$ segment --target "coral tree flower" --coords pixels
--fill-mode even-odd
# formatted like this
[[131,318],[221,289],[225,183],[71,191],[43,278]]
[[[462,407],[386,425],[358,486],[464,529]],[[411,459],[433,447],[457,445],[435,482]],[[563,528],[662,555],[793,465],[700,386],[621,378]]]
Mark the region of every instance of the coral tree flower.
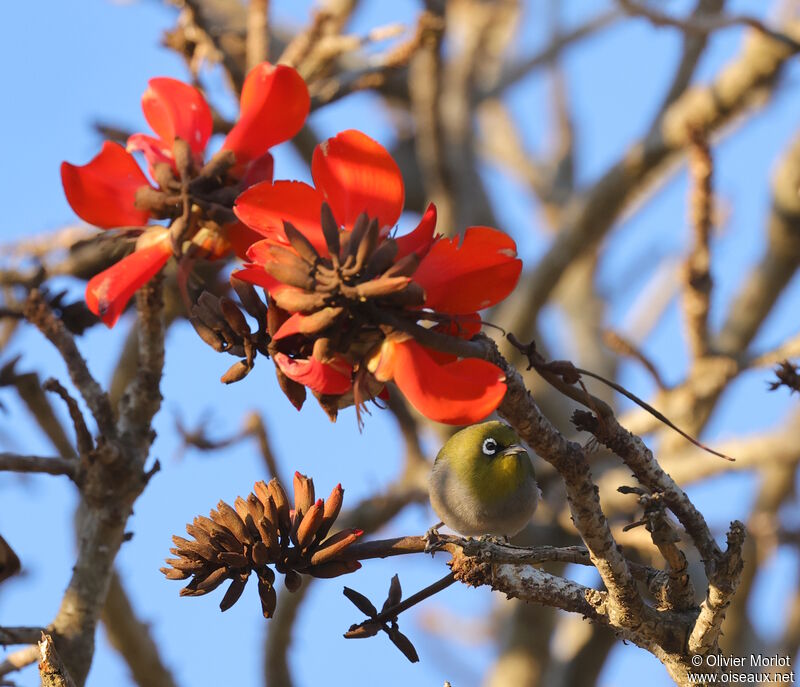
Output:
[[[227,135],[221,149],[233,154],[226,165],[204,165],[204,153],[213,129],[211,109],[202,94],[193,86],[171,78],[152,78],[142,98],[143,113],[155,135],[136,133],[129,137],[126,149],[114,142],[105,142],[99,154],[83,167],[62,162],[61,177],[68,203],[82,219],[101,228],[136,227],[141,235],[134,252],[89,281],[86,292],[87,305],[110,327],[115,323],[131,296],[163,267],[180,244],[161,227],[144,228],[152,218],[177,218],[184,210],[168,198],[159,205],[165,194],[177,197],[181,181],[180,161],[197,183],[189,191],[206,191],[216,184],[217,196],[204,205],[223,204],[219,187],[230,186],[234,191],[229,198],[253,183],[272,179],[273,161],[269,149],[298,133],[309,112],[309,95],[304,81],[292,67],[262,63],[249,72],[242,90],[239,119]],[[233,249],[242,254],[257,236],[230,216],[230,222],[216,222],[195,212],[188,227],[182,227],[179,239],[192,241],[194,252],[209,258],[219,258]],[[156,186],[152,185],[131,153],[142,152]],[[188,160],[176,159],[179,141],[188,148]]]
[[398,166],[384,148],[361,132],[349,129],[317,146],[312,159],[314,186],[289,180],[254,184],[239,197],[233,210],[241,221],[267,238],[252,245],[247,254],[250,262],[233,276],[264,287],[270,296],[273,315],[271,351],[282,388],[299,408],[304,398],[295,385],[307,386],[333,418],[337,409],[354,402],[357,407],[380,393],[385,382],[393,381],[416,409],[431,419],[446,423],[465,424],[477,421],[495,410],[506,390],[502,371],[487,361],[446,354],[424,345],[426,327],[468,339],[480,330],[478,311],[502,301],[517,284],[521,267],[512,238],[489,227],[468,227],[461,241],[435,236],[436,208],[431,205],[416,228],[406,236],[389,236],[403,209],[404,187]]

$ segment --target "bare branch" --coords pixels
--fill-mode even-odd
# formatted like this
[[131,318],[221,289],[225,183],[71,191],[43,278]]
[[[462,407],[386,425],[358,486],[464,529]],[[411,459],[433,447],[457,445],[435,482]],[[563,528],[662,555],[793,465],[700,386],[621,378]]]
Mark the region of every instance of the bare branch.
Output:
[[67,459],[59,457],[47,457],[20,455],[4,452],[0,452],[0,471],[11,471],[29,473],[42,473],[54,475],[65,475],[74,481],[78,474],[78,463],[73,459]]
[[688,21],[672,17],[648,5],[641,4],[632,0],[617,0],[621,7],[630,15],[644,17],[657,26],[668,26],[678,28],[687,33],[702,35],[706,35],[714,31],[726,28],[741,26],[746,26],[755,30],[774,40],[784,43],[794,51],[800,51],[800,43],[790,36],[770,28],[754,16],[742,15],[732,15],[718,14],[712,15],[694,14]]
[[40,653],[39,664],[39,670],[42,687],[76,687],[75,683],[68,672],[55,648],[52,637],[43,632],[38,647]]

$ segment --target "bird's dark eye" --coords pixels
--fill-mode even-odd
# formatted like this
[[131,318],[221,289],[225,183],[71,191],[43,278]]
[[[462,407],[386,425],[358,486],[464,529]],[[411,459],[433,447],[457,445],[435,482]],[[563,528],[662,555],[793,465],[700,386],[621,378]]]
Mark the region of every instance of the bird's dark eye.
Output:
[[492,438],[488,438],[484,440],[482,446],[482,450],[485,455],[490,456],[494,455],[496,453],[498,446],[496,440]]

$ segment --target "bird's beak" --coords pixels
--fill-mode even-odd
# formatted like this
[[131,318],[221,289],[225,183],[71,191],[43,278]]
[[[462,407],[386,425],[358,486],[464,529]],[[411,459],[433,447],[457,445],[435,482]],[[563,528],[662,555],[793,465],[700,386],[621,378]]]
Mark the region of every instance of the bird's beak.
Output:
[[520,444],[512,444],[505,449],[500,455],[503,456],[517,455],[523,453],[527,453],[526,448]]

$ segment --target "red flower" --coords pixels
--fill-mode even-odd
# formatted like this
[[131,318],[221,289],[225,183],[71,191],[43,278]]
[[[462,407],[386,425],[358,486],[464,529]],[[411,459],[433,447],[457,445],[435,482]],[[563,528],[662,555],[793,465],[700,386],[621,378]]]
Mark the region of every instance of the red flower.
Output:
[[434,236],[436,212],[432,204],[412,233],[395,238],[388,236],[403,211],[404,187],[398,166],[384,148],[362,133],[350,129],[318,145],[311,163],[315,187],[301,182],[281,181],[260,183],[247,189],[237,200],[234,209],[238,219],[267,238],[250,246],[247,265],[234,276],[264,287],[284,315],[272,334],[273,358],[281,376],[308,387],[331,408],[331,397],[338,397],[337,406],[356,401],[356,405],[375,396],[385,382],[393,380],[415,408],[432,419],[451,424],[466,424],[482,419],[496,408],[506,391],[502,371],[487,361],[460,358],[427,348],[413,338],[421,323],[438,321],[437,330],[468,339],[480,330],[478,311],[501,301],[515,288],[521,269],[512,238],[489,227],[468,227],[462,241]]
[[[116,143],[106,142],[98,155],[85,165],[77,166],[64,162],[61,167],[62,181],[67,199],[74,211],[85,221],[105,229],[117,227],[144,227],[152,217],[151,212],[136,205],[137,193],[144,187],[154,189],[131,153],[139,150],[147,160],[151,177],[159,180],[159,165],[166,165],[177,175],[174,147],[178,138],[188,143],[194,167],[198,170],[203,166],[205,149],[213,130],[211,110],[202,94],[192,86],[171,78],[153,78],[142,98],[142,110],[155,136],[139,133],[129,137],[126,150]],[[289,66],[261,63],[248,74],[242,91],[239,119],[225,139],[222,149],[235,153],[235,164],[228,172],[231,182],[242,188],[272,178],[273,161],[269,148],[292,137],[302,127],[309,110],[309,96],[304,80]],[[172,253],[170,241],[164,238],[162,228],[146,230],[143,236],[155,231],[154,236],[145,240],[148,247],[146,252],[137,244],[136,251],[89,281],[86,293],[87,304],[110,327],[114,324],[133,293],[159,271]],[[211,258],[221,257],[232,249],[242,254],[257,237],[239,222],[214,226],[213,232],[198,232],[194,242]]]

